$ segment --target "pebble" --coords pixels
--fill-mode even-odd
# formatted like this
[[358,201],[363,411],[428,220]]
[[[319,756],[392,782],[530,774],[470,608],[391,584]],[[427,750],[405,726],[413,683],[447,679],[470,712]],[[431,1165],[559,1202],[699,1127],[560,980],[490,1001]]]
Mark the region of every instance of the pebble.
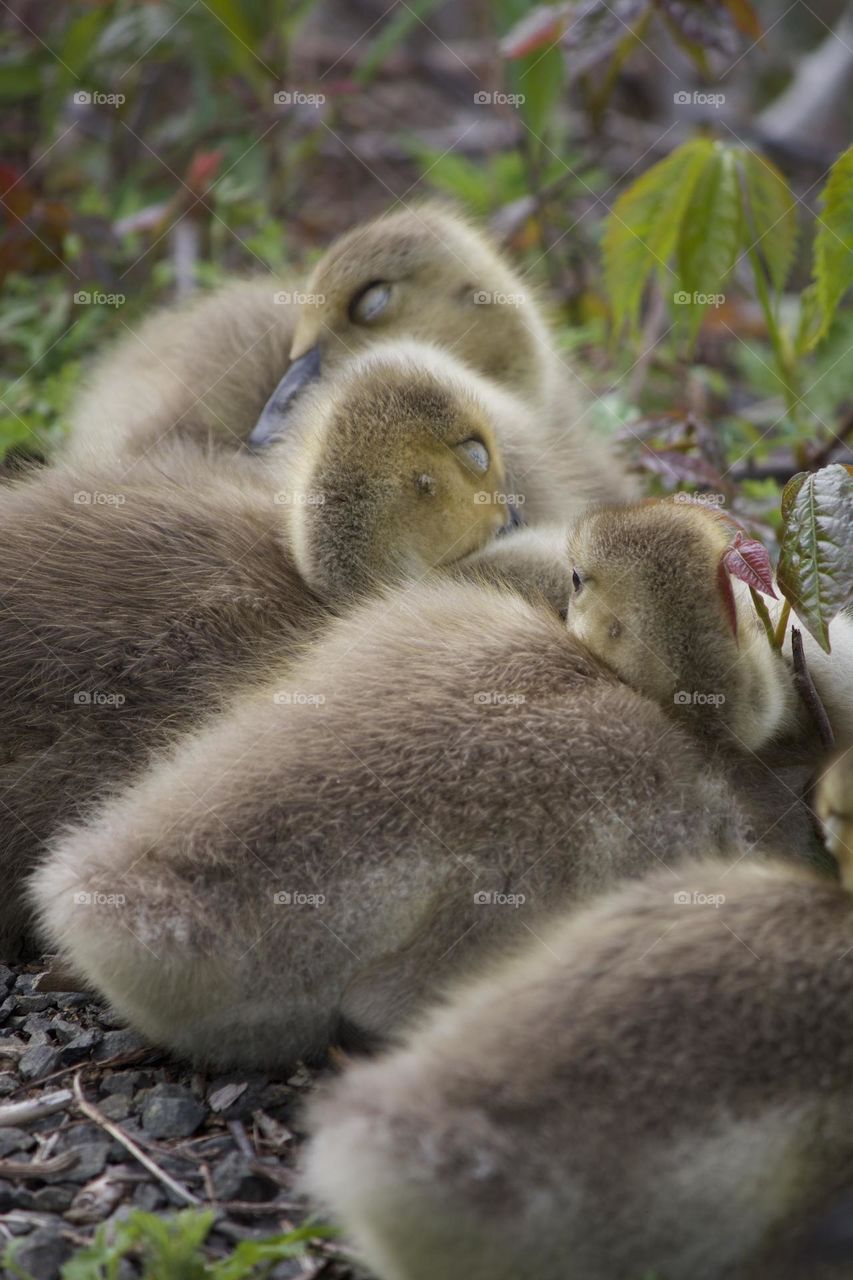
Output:
[[95,1055],[96,1060],[102,1061],[115,1056],[136,1051],[147,1046],[148,1042],[136,1032],[128,1028],[117,1030],[111,1030],[106,1032],[101,1043],[97,1049]]
[[218,1162],[212,1171],[211,1180],[218,1199],[228,1201],[234,1200],[255,1203],[265,1202],[275,1198],[279,1188],[276,1183],[253,1170],[248,1160],[238,1151],[232,1151]]
[[62,1061],[64,1065],[74,1064],[88,1058],[92,1050],[102,1042],[103,1037],[101,1032],[96,1029],[92,1028],[85,1030],[78,1030],[78,1034],[68,1041],[60,1051]]
[[48,1045],[38,1045],[24,1052],[20,1060],[19,1070],[22,1077],[26,1080],[35,1080],[47,1075],[59,1068],[60,1064],[60,1051]]
[[178,1084],[159,1084],[150,1090],[145,1100],[142,1115],[143,1128],[149,1136],[156,1138],[171,1138],[188,1137],[196,1131],[206,1116],[206,1110],[186,1087]]
[[32,1149],[36,1144],[36,1140],[30,1133],[23,1129],[14,1127],[0,1127],[0,1158],[8,1156],[11,1152],[26,1151]]
[[126,1119],[130,1112],[131,1106],[131,1098],[125,1094],[115,1093],[100,1100],[99,1108],[103,1115],[114,1121],[120,1121]]
[[55,1280],[71,1251],[71,1246],[63,1237],[64,1225],[61,1220],[38,1227],[25,1237],[21,1243],[16,1245],[15,1260],[16,1266],[24,1275],[28,1273],[36,1280]]

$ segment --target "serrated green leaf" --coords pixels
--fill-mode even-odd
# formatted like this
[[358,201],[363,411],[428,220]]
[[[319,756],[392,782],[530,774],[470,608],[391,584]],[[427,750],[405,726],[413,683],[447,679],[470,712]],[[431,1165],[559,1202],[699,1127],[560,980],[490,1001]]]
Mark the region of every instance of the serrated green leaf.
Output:
[[743,177],[741,193],[750,244],[760,253],[766,265],[770,281],[777,293],[782,292],[793,262],[798,234],[796,203],[784,176],[769,160],[753,152],[744,150],[739,155],[739,164]]
[[814,248],[814,261],[813,272],[821,314],[820,325],[815,341],[819,341],[827,333],[839,302],[853,282],[853,146],[834,163],[825,187],[821,195],[822,211],[818,217]]
[[794,344],[794,348],[797,355],[802,356],[807,352],[817,343],[820,333],[822,316],[816,284],[813,282],[802,291],[800,296],[797,328]]
[[781,508],[783,528],[777,578],[780,589],[812,636],[826,652],[830,652],[829,625],[838,612],[853,601],[853,477],[844,465],[834,464],[813,473],[799,473],[790,480],[783,491]]
[[699,138],[682,145],[640,177],[616,202],[606,222],[603,245],[605,286],[612,305],[615,332],[621,332],[626,323],[633,329],[636,325],[644,288],[651,275],[665,271],[677,245],[685,212],[701,174],[716,150],[709,139]]
[[[712,295],[721,293],[725,279],[736,260],[741,235],[741,214],[738,177],[734,152],[718,144],[694,187],[683,217],[678,245],[678,270],[680,290],[675,294],[689,326],[694,337]],[[689,295],[689,301],[684,300],[684,295]]]

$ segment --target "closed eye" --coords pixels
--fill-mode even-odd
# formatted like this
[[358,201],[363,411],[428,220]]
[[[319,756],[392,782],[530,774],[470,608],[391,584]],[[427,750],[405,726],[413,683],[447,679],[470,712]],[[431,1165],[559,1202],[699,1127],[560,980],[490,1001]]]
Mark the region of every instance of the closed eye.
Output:
[[385,281],[371,281],[351,299],[348,310],[348,314],[351,321],[358,324],[368,324],[373,322],[385,311],[391,296],[391,285]]

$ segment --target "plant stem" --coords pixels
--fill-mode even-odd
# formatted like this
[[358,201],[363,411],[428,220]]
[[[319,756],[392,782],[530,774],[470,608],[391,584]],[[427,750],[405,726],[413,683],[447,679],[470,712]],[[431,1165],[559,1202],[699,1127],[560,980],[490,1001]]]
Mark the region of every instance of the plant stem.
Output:
[[784,334],[779,325],[769,293],[761,260],[753,244],[747,251],[752,266],[758,298],[764,316],[775,358],[776,371],[782,384],[784,398],[788,415],[793,423],[802,428],[801,410],[802,398],[799,391],[795,358],[788,348]]
[[773,639],[773,647],[781,651],[784,641],[791,609],[790,601],[786,599],[777,625]]
[[754,588],[750,587],[750,594],[757,613],[764,627],[769,642],[771,646],[775,646],[775,636],[772,621],[770,617],[769,612],[760,594]]

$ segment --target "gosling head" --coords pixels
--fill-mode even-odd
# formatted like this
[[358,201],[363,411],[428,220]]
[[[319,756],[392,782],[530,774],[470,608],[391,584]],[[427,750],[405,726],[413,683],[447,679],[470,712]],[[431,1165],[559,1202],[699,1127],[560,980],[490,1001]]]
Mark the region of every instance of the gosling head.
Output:
[[404,578],[417,577],[472,553],[517,521],[506,497],[506,474],[497,441],[504,423],[525,413],[523,406],[445,354],[421,343],[385,343],[345,364],[304,395],[293,411],[290,442],[269,452],[267,465],[285,475],[288,487],[277,496],[286,513],[290,540],[300,572],[313,589],[326,599],[346,599]]
[[249,440],[253,446],[262,446],[289,429],[288,407],[304,386],[380,338],[412,338],[441,345],[481,373],[532,398],[542,395],[551,356],[548,335],[530,290],[481,233],[457,215],[437,205],[431,204],[392,212],[346,234],[321,258],[307,284],[290,354],[292,364],[270,400]]
[[620,508],[598,507],[581,518],[568,540],[573,573],[568,622],[570,631],[613,669],[619,677],[703,734],[733,736],[735,743],[753,750],[767,742],[786,722],[793,693],[783,661],[771,648],[742,583],[730,581],[721,561],[736,532],[732,521],[696,504],[652,501]]

